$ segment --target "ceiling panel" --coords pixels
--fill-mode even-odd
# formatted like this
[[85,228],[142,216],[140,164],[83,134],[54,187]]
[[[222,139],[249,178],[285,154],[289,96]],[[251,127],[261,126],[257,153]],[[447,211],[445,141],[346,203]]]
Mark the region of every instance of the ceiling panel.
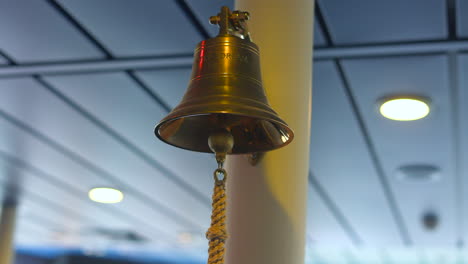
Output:
[[[26,150],[22,154],[24,161],[3,152],[4,141],[0,147],[0,164],[8,164],[14,167],[15,177],[20,178],[20,185],[26,190],[34,188],[28,191],[38,196],[42,196],[64,208],[74,208],[69,211],[58,211],[59,217],[53,219],[64,224],[63,230],[69,232],[85,231],[90,228],[105,228],[109,229],[134,231],[151,239],[157,238],[164,232],[167,242],[172,242],[180,232],[186,232],[187,228],[167,220],[167,216],[154,211],[146,204],[142,203],[125,190],[125,186],[117,186],[91,174],[83,168],[64,157],[37,142],[23,132],[16,129],[18,133],[15,137],[21,137],[22,142],[31,143],[23,146]],[[114,205],[103,205],[91,202],[87,197],[87,192],[91,187],[108,186],[117,187],[125,192],[125,199],[121,203]],[[0,119],[3,132],[6,128],[10,129],[11,125]],[[56,174],[46,172],[30,162],[36,162],[38,166],[42,166],[50,171],[54,171]],[[1,137],[6,141],[12,136]],[[40,153],[43,159],[35,155]],[[78,215],[69,215],[73,211]],[[61,164],[56,167],[52,164]],[[9,133],[2,133],[2,136]],[[12,151],[10,146],[9,151]]]
[[468,10],[468,1],[464,0],[457,0],[456,2],[456,6],[455,11],[456,9],[456,14],[457,36],[460,37],[468,37],[468,18],[467,14]]
[[8,64],[8,62],[5,58],[0,55],[0,64]]
[[88,41],[69,23],[45,1],[12,0],[0,1],[0,47],[17,62],[30,62],[52,60],[59,60],[82,59],[99,58],[103,55]]
[[[128,77],[121,73],[46,77],[48,81],[62,92],[77,102],[109,126],[125,136],[131,142],[140,148],[183,180],[193,186],[200,192],[210,197],[212,189],[212,172],[215,168],[216,162],[209,154],[190,152],[171,146],[157,139],[153,132],[155,124],[161,120],[167,113]],[[185,79],[177,74],[170,71],[163,71],[174,79]],[[180,86],[171,86],[175,83],[169,83],[164,88],[176,90]]]
[[75,17],[104,45],[116,56],[164,55],[169,54],[192,53],[196,43],[202,39],[191,23],[174,1],[165,1],[163,5],[161,1],[145,0],[136,1],[116,0],[102,0],[98,1],[88,0],[77,1],[63,0],[58,1]]
[[330,197],[348,220],[365,244],[374,245],[398,245],[401,241],[386,200],[384,196],[367,149],[348,101],[345,96],[343,87],[333,63],[328,61],[314,63],[313,94],[310,167],[312,172],[328,193]]
[[[14,239],[15,247],[17,248],[26,245],[43,246],[49,243],[50,230],[41,227],[32,223],[26,218],[18,218],[15,229]],[[45,244],[43,240],[48,240]]]
[[181,100],[188,86],[190,78],[191,72],[191,68],[184,69],[170,69],[164,70],[142,71],[136,72],[136,75],[142,80],[157,94],[168,104],[172,107],[177,106]]
[[[60,180],[52,175],[45,175],[38,170],[30,167],[22,166],[23,167],[16,166],[15,177],[21,179],[21,184],[22,194],[19,199],[20,208],[22,212],[18,215],[27,219],[32,223],[36,223],[37,216],[48,221],[41,221],[37,224],[44,228],[60,231],[65,234],[83,235],[89,233],[95,228],[101,228],[109,230],[122,230],[135,232],[151,240],[159,238],[163,232],[166,242],[173,242],[178,233],[174,231],[171,225],[167,226],[164,217],[156,217],[148,211],[148,208],[142,208],[140,203],[136,201],[132,196],[127,194],[123,202],[115,205],[107,205],[94,203],[87,199],[87,191],[82,192],[76,189],[77,187],[61,183]],[[130,221],[124,217],[124,214],[114,213],[119,210],[129,215],[133,215],[137,212],[142,222]],[[4,159],[0,159],[0,166],[5,167],[13,165]],[[69,177],[70,176],[62,173],[61,178]],[[150,224],[153,221],[157,221],[158,225]],[[83,181],[83,185],[87,186],[87,182]],[[144,221],[144,219],[152,219],[152,221]],[[5,186],[5,181],[0,182]],[[113,210],[109,210],[111,206]]]
[[[24,78],[25,79],[10,79],[0,81],[1,94],[0,99],[1,108],[25,123],[33,127],[41,133],[47,135],[60,144],[94,165],[109,173],[114,179],[124,184],[126,189],[131,189],[134,195],[139,195],[140,202],[148,202],[152,209],[161,212],[161,206],[165,207],[165,211],[171,212],[173,219],[168,215],[168,220],[191,225],[196,227],[208,225],[209,205],[196,199],[158,171],[115,140],[110,137],[51,93],[32,80]],[[124,110],[126,106],[115,104],[118,108],[111,111],[119,119],[122,124],[130,125],[126,121],[129,117]],[[149,129],[148,134],[152,133],[153,124],[143,123],[148,125]],[[139,102],[132,102],[131,107],[139,106]],[[148,198],[144,201],[140,198],[144,196]],[[138,116],[134,116],[135,121],[139,120]],[[157,111],[150,112],[157,115]]]
[[365,0],[351,1],[329,0],[318,0],[333,41],[336,44],[352,44],[382,42],[409,41],[435,39],[441,39],[447,37],[446,10],[446,1],[434,0],[414,0],[410,1],[402,0],[389,1],[383,0]]
[[[343,62],[344,68],[357,101],[388,180],[395,194],[396,200],[412,238],[417,245],[434,246],[447,246],[454,245],[456,231],[455,206],[455,184],[452,127],[450,92],[448,85],[447,66],[447,57],[441,56],[401,57],[347,60]],[[432,113],[425,119],[409,122],[398,122],[384,118],[378,113],[377,103],[382,97],[400,94],[414,94],[431,98]],[[397,179],[396,171],[401,165],[427,164],[439,167],[441,171],[441,180],[435,183],[427,182],[413,183]],[[438,229],[429,232],[422,228],[420,219],[425,210],[431,210],[439,215],[441,223]]]
[[313,187],[309,185],[308,192],[307,228],[308,240],[308,245],[312,247],[316,246],[325,247],[347,247],[352,245],[352,241],[351,241],[330,211],[327,207],[322,198]]
[[460,140],[459,145],[459,155],[457,162],[459,162],[460,169],[459,173],[460,173],[462,196],[460,202],[460,206],[456,208],[462,216],[460,220],[463,230],[462,238],[466,240],[468,237],[468,232],[466,223],[466,219],[468,219],[468,210],[466,209],[468,198],[468,181],[466,174],[468,171],[468,162],[466,162],[468,155],[468,107],[466,103],[468,99],[468,75],[466,74],[468,69],[468,55],[465,54],[458,57],[458,62],[459,66],[458,71],[458,78],[457,82],[458,86],[458,101],[454,102],[458,110],[458,115],[457,117],[460,123],[459,137]]
[[218,26],[212,25],[209,22],[209,17],[217,15],[220,11],[221,6],[226,6],[233,10],[234,10],[234,0],[187,0],[187,2],[194,12],[196,16],[205,29],[207,30],[212,37],[216,36],[218,33]]

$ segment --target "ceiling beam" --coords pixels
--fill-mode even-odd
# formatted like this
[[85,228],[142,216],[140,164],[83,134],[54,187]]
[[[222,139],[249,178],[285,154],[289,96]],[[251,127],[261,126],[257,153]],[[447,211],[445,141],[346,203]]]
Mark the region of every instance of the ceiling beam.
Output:
[[[182,67],[191,67],[194,58],[189,54],[184,55],[164,56],[155,56],[128,58],[121,58],[96,60],[76,61],[50,62],[0,66],[0,77],[9,77],[39,75],[73,74],[78,73],[136,70]],[[356,45],[340,46],[321,48],[316,48],[314,52],[314,60],[342,59],[409,55],[418,55],[453,52],[468,51],[468,40],[460,40],[458,41],[447,41],[425,42],[383,44],[371,45]]]
[[316,49],[314,52],[314,60],[337,59],[346,59],[370,57],[393,56],[399,56],[418,55],[443,53],[468,51],[468,40],[458,40],[456,41],[433,41],[411,42],[400,42],[384,44],[362,45],[354,45],[338,46]]
[[30,76],[31,75],[49,75],[70,74],[83,73],[100,72],[119,71],[139,69],[160,68],[185,67],[190,67],[193,60],[192,56],[186,55],[187,56],[175,57],[147,57],[127,59],[94,60],[92,61],[58,62],[31,64],[0,66],[0,77]]

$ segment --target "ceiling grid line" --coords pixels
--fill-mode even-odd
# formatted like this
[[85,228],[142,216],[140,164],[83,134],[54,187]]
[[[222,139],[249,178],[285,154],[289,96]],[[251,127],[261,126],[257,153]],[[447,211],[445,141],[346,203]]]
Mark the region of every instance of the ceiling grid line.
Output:
[[191,228],[198,229],[202,228],[190,220],[184,217],[179,215],[153,199],[133,188],[129,185],[122,182],[115,176],[84,158],[63,146],[58,143],[57,142],[17,119],[0,109],[0,117],[17,127],[31,135],[35,138],[77,163],[86,168],[97,175],[118,185],[125,186],[127,192],[129,192],[143,203],[147,203],[150,207],[157,211],[167,215],[171,219],[182,225],[185,225]]
[[377,153],[376,149],[362,115],[351,88],[351,86],[346,76],[340,61],[338,60],[334,60],[335,66],[343,84],[346,96],[351,106],[352,110],[357,122],[371,159],[374,166],[381,186],[391,211],[393,217],[396,224],[402,240],[404,244],[409,246],[413,244],[408,228],[404,220],[393,191],[388,181],[387,177]]
[[[21,159],[12,156],[0,150],[0,158],[17,167],[25,170],[36,176],[42,180],[49,183],[59,189],[64,190],[71,194],[80,199],[83,198],[83,193],[78,189],[69,184],[62,181],[58,180],[59,177],[55,177],[48,173]],[[115,216],[128,219],[131,223],[138,222],[142,225],[147,227],[151,226],[157,233],[168,236],[168,234],[163,230],[150,225],[149,224],[135,218],[130,215],[119,210],[111,207],[106,207],[100,206],[96,203],[93,202],[92,205],[102,210],[106,211]]]
[[49,83],[42,78],[39,77],[38,79],[42,86],[73,109],[110,136],[128,149],[134,154],[140,158],[153,168],[162,173],[162,175],[183,189],[191,195],[197,200],[203,204],[209,207],[210,199],[202,193],[197,190],[191,185],[185,181],[152,157],[110,127],[103,123],[103,122],[62,93],[55,88]]
[[351,240],[355,246],[362,246],[364,243],[361,237],[356,230],[351,224],[350,222],[342,212],[337,205],[330,196],[311,171],[309,171],[308,180],[309,178],[309,183],[323,201],[328,209],[332,214],[339,224],[344,231]]
[[209,34],[200,22],[191,8],[186,2],[185,0],[176,0],[175,2],[183,12],[187,18],[192,24],[203,39],[207,39],[211,37],[210,36]]
[[456,214],[455,218],[456,224],[457,236],[456,246],[460,248],[464,246],[464,238],[465,226],[463,220],[465,211],[464,207],[465,205],[463,198],[464,189],[463,184],[462,157],[462,153],[459,142],[461,142],[460,123],[461,117],[460,108],[458,100],[460,95],[459,89],[458,62],[457,53],[448,53],[448,76],[450,99],[451,113],[453,152],[455,158],[454,158],[453,162],[455,174],[455,202]]
[[[88,73],[134,71],[137,70],[145,71],[182,68],[191,68],[193,60],[192,54],[177,54],[161,56],[127,57],[116,58],[108,60],[104,59],[84,60],[72,60],[48,62],[13,64],[5,53],[0,52],[0,55],[4,55],[10,63],[9,65],[0,65],[0,78],[29,77],[33,75],[68,75]],[[384,45],[366,44],[351,46],[338,46],[319,48],[314,49],[314,61],[329,61],[333,59],[348,59],[381,58],[394,57],[415,55],[422,56],[430,56],[444,54],[448,52],[457,52],[463,54],[468,53],[468,41],[459,39],[454,41],[447,40],[429,43],[428,42],[400,43],[389,45]]]
[[168,104],[158,95],[150,88],[149,88],[147,84],[138,77],[133,70],[130,70],[126,71],[128,75],[132,80],[138,84],[138,85],[147,95],[149,97],[159,104],[168,114],[172,109],[172,107]]
[[448,39],[451,40],[457,40],[457,35],[456,30],[457,32],[456,13],[456,0],[446,0],[446,6],[447,10],[446,17],[447,15]]
[[[7,61],[8,65],[16,65],[16,64],[12,58],[12,57],[7,54],[6,53],[5,51],[1,50],[0,51],[0,56],[4,58]],[[8,67],[6,66],[0,66],[1,67]]]
[[316,1],[315,6],[315,11],[314,13],[318,23],[321,30],[326,43],[326,46],[332,46],[333,44],[331,34],[327,25],[324,18],[322,10],[318,1]]
[[34,214],[30,213],[26,213],[24,216],[28,218],[28,220],[32,220],[34,221],[29,221],[26,223],[32,224],[37,227],[42,229],[43,231],[45,226],[52,226],[57,227],[61,225],[58,223],[47,218],[44,218],[41,214],[41,216]]
[[54,0],[45,0],[57,11],[71,24],[89,41],[101,52],[105,54],[107,60],[108,59],[112,59],[113,57],[109,50],[102,44],[101,44],[93,34],[87,30],[85,28],[81,23],[68,12],[66,10],[62,5]]

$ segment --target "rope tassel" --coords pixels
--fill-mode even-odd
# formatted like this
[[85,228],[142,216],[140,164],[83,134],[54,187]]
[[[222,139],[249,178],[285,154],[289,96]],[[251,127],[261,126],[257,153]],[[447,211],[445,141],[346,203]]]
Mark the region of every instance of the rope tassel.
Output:
[[[225,246],[225,242],[227,238],[226,223],[226,184],[227,172],[222,168],[218,168],[214,173],[215,185],[213,194],[212,199],[212,206],[211,225],[206,234],[207,239],[209,240],[209,247],[208,254],[209,252],[208,264],[224,264]],[[220,175],[222,177],[220,180]]]

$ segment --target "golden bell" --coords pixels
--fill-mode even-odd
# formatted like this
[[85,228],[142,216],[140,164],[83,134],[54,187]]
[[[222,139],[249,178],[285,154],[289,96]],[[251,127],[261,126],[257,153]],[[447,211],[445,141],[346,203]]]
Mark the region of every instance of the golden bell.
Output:
[[234,154],[252,153],[269,151],[286,145],[293,140],[293,132],[269,105],[261,80],[259,49],[250,39],[245,22],[248,18],[248,13],[235,11],[231,13],[227,7],[223,7],[221,13],[211,18],[211,22],[220,25],[220,33],[216,37],[200,42],[195,50],[195,59],[192,69],[192,73],[188,88],[180,104],[175,108],[156,126],[155,131],[156,136],[167,143],[185,149],[201,152],[212,152],[208,144],[208,137],[218,131],[229,131],[234,140],[234,146],[229,153]]

